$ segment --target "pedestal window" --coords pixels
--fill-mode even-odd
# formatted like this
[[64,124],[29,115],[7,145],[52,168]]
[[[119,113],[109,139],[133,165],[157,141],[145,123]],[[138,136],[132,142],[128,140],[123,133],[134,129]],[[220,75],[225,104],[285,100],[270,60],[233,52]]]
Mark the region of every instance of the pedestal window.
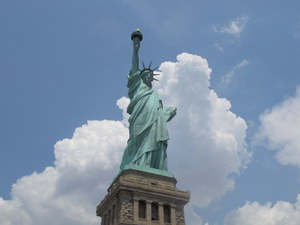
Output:
[[111,219],[111,210],[109,210],[108,215],[107,221],[107,225],[110,225]]
[[154,202],[151,204],[151,220],[158,221],[159,219],[158,207],[158,203]]
[[167,223],[171,223],[171,210],[170,205],[165,205],[163,206],[164,216],[164,222]]
[[107,219],[107,215],[105,214],[102,220],[102,225],[108,225],[106,223]]
[[112,210],[111,220],[112,224],[113,225],[115,224],[115,205],[113,205]]
[[146,219],[146,201],[142,200],[139,200],[138,214],[140,219]]

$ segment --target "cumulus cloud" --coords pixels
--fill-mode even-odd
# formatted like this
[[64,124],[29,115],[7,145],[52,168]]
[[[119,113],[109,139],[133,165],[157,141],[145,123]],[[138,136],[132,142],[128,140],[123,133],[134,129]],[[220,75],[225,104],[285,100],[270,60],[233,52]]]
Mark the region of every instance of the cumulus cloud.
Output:
[[260,117],[261,126],[256,134],[255,139],[256,143],[262,143],[266,145],[269,149],[276,151],[276,160],[283,165],[291,165],[300,168],[300,153],[299,149],[300,143],[300,131],[299,133],[300,125],[300,87],[298,87],[295,96],[287,98],[281,103],[275,106],[271,109],[266,110]]
[[192,205],[191,204],[187,204],[189,205],[186,205],[184,209],[185,213],[185,221],[187,225],[210,225],[207,223],[204,224],[204,223],[201,218],[194,210]]
[[221,86],[228,85],[231,81],[237,70],[249,64],[249,61],[247,60],[243,60],[242,62],[234,66],[232,70],[225,74],[221,79],[221,83],[219,85]]
[[273,205],[270,202],[263,205],[257,202],[250,203],[248,202],[243,206],[237,210],[233,211],[226,216],[224,225],[254,225],[252,224],[259,225],[299,225],[300,217],[300,193],[297,197],[297,201],[293,204],[288,202],[280,201]]
[[[186,208],[187,224],[197,223],[202,225],[201,220],[193,210],[193,206],[203,207],[215,200],[234,187],[234,180],[229,176],[233,173],[238,174],[241,169],[245,167],[250,156],[246,149],[245,139],[246,124],[244,120],[230,111],[231,105],[229,101],[218,97],[216,93],[209,88],[211,71],[206,60],[198,56],[184,53],[177,56],[177,62],[165,62],[159,67],[163,74],[159,83],[156,87],[166,106],[178,106],[178,114],[170,123],[169,129],[171,138],[168,149],[169,163],[169,170],[174,173],[178,181],[178,188],[192,191],[191,205]],[[53,167],[48,167],[41,173],[35,173],[21,178],[12,187],[12,200],[4,200],[0,198],[0,225],[15,225],[19,224],[32,225],[86,224],[90,225],[99,224],[100,220],[95,214],[95,207],[104,196],[109,185],[119,169],[120,160],[128,138],[128,130],[124,124],[129,116],[125,112],[129,100],[123,96],[116,104],[123,110],[123,121],[90,121],[86,124],[76,129],[71,139],[64,139],[55,143],[55,162]]]
[[127,112],[127,107],[130,101],[129,98],[123,97],[118,100],[117,101],[117,105],[122,111],[123,118],[122,123],[127,127],[129,127],[129,123],[128,120],[130,116]]
[[239,16],[241,17],[238,17],[234,20],[232,20],[226,25],[220,28],[215,27],[215,26],[212,27],[213,31],[223,33],[227,33],[233,35],[237,37],[239,37],[241,33],[244,29],[248,21],[248,17],[244,16]]
[[95,208],[101,199],[105,194],[108,186],[118,171],[119,164],[128,136],[127,128],[119,121],[105,121],[89,121],[83,126],[76,129],[71,139],[64,139],[55,144],[55,167],[48,167],[41,173],[35,173],[23,177],[14,184],[12,190],[12,200],[5,201],[0,198],[0,224],[3,225],[58,225],[65,224],[80,225],[84,224],[95,225],[100,223],[100,219],[95,216]]
[[225,193],[234,187],[234,181],[228,177],[233,173],[239,173],[240,169],[244,167],[251,156],[247,151],[244,139],[247,126],[244,120],[230,111],[231,105],[229,101],[223,98],[219,98],[215,92],[209,88],[211,71],[206,60],[199,56],[183,53],[177,56],[177,62],[165,62],[159,67],[163,74],[158,89],[165,105],[176,106],[178,107],[177,115],[170,124],[171,136],[170,144],[168,149],[170,168],[175,174],[180,186],[191,191],[192,195],[191,202],[195,205],[200,207],[207,206],[210,202],[219,198]]

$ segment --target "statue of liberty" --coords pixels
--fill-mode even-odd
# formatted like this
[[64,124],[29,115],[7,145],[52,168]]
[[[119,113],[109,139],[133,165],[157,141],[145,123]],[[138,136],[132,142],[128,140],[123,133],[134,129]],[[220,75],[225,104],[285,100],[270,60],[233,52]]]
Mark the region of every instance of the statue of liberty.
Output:
[[136,30],[131,36],[133,43],[132,67],[128,75],[128,94],[130,101],[126,112],[130,114],[129,123],[129,132],[130,136],[127,142],[120,168],[122,170],[131,165],[138,165],[144,167],[148,167],[157,169],[167,171],[167,155],[166,151],[167,147],[167,143],[169,136],[166,124],[169,121],[176,115],[176,108],[172,107],[164,107],[157,93],[152,88],[152,81],[157,79],[153,78],[156,74],[152,73],[158,68],[151,70],[151,64],[146,68],[143,62],[143,70],[139,69],[139,59],[138,52],[140,47],[140,43],[143,38],[142,34],[140,30]]

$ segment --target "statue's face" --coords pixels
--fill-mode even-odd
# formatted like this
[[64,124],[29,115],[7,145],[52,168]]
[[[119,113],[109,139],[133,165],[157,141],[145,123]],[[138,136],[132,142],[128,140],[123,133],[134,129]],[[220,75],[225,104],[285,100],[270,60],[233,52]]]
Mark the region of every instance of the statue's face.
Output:
[[151,88],[152,86],[153,76],[152,71],[147,71],[147,70],[143,72],[142,77],[143,82],[149,87]]

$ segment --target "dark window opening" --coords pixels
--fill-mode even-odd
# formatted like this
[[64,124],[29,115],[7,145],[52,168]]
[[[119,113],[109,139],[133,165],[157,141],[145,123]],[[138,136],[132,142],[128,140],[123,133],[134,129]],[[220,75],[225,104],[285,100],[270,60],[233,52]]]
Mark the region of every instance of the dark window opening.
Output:
[[146,219],[146,201],[142,200],[140,200],[139,203],[139,213],[138,211],[139,218],[144,219]]
[[106,225],[107,215],[105,214],[103,218],[102,225]]
[[111,214],[111,210],[109,210],[108,213],[107,225],[110,225]]
[[151,205],[151,220],[158,221],[158,203],[153,202]]
[[163,209],[164,213],[164,222],[167,223],[171,223],[171,210],[169,205],[164,205]]
[[113,205],[112,210],[112,224],[114,224],[115,220],[115,205]]

